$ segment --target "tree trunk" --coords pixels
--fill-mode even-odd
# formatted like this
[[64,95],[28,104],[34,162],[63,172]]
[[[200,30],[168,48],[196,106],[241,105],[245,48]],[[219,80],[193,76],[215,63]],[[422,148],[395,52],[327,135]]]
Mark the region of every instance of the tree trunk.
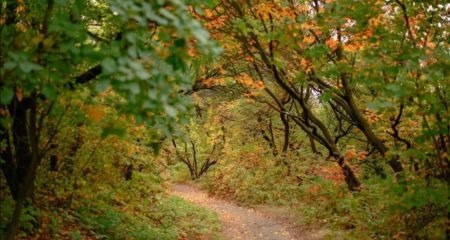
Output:
[[[385,158],[387,153],[388,149],[384,144],[375,134],[369,125],[367,121],[358,108],[354,100],[353,94],[352,90],[347,81],[347,74],[342,74],[342,83],[344,88],[345,94],[345,99],[351,111],[349,113],[352,117],[357,123],[358,128],[362,131],[366,138],[372,146],[378,150]],[[404,171],[403,167],[398,158],[399,157],[394,157],[389,160],[388,163],[390,165],[394,172],[398,173]]]
[[350,191],[360,191],[360,183],[356,177],[352,169],[345,163],[344,158],[342,155],[336,155],[338,156],[334,156],[338,163],[338,164],[340,167],[344,176],[347,186]]
[[0,166],[3,172],[9,189],[11,193],[14,200],[18,200],[18,191],[19,187],[18,185],[16,167],[17,169],[16,163],[13,159],[12,148],[12,143],[7,129],[1,127],[0,132],[1,139],[6,139],[6,149],[2,152],[1,153],[1,157],[5,162],[2,164]]
[[280,113],[280,117],[282,122],[284,126],[284,141],[282,151],[283,164],[286,166],[287,170],[287,176],[290,176],[291,174],[291,167],[288,161],[287,160],[286,153],[289,147],[289,143],[290,129],[288,117],[283,113]]
[[25,202],[25,198],[22,196],[18,196],[16,202],[16,203],[11,221],[8,224],[5,230],[4,231],[4,239],[7,240],[14,240],[20,225],[20,216]]
[[207,172],[210,167],[217,163],[217,161],[212,161],[211,163],[209,157],[204,163],[198,175],[198,177],[202,176],[203,174]]
[[[13,138],[11,143],[5,128],[5,134],[8,146],[5,152],[1,155],[5,157],[6,164],[3,169],[6,179],[14,200],[18,200],[20,189],[23,185],[24,176],[30,166],[32,155],[27,126],[29,126],[26,114],[27,109],[24,102],[20,102],[17,98],[14,98],[9,108],[10,113],[13,117],[13,122],[12,126]],[[12,150],[14,145],[15,155],[15,159],[13,159]]]
[[289,126],[289,122],[287,117],[284,113],[280,113],[280,117],[282,122],[284,126],[284,142],[282,150],[283,154],[284,153],[288,150],[289,142],[290,131]]
[[320,154],[317,149],[316,145],[315,144],[314,138],[310,136],[308,136],[309,139],[312,152],[317,155],[318,154]]
[[[17,163],[17,167],[14,169],[9,169],[9,171],[16,171],[16,178],[9,180],[14,182],[7,184],[10,186],[17,186],[17,189],[11,189],[11,192],[16,191],[16,202],[13,217],[4,231],[5,240],[13,240],[20,227],[20,216],[27,197],[30,196],[32,189],[33,189],[36,172],[40,162],[40,156],[38,148],[38,141],[36,125],[36,121],[37,109],[34,95],[30,100],[30,106],[26,106],[25,100],[19,101],[16,97],[10,106],[10,112],[13,117],[13,139],[15,150],[15,156]],[[29,120],[27,118],[27,109],[30,109]]]

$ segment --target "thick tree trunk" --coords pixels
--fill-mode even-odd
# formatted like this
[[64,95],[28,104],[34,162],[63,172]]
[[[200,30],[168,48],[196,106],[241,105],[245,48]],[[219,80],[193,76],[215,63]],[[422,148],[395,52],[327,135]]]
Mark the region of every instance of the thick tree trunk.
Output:
[[18,196],[16,202],[16,203],[11,221],[8,224],[5,230],[4,231],[4,240],[14,240],[18,230],[19,230],[20,221],[20,217],[23,207],[25,203],[25,198],[22,196]]
[[8,133],[8,130],[1,127],[0,132],[1,139],[5,139],[6,141],[6,149],[2,152],[1,153],[1,157],[4,161],[4,163],[0,165],[1,168],[3,172],[9,189],[11,193],[14,200],[18,200],[18,192],[19,188],[17,178],[17,174],[16,170],[17,168],[16,161],[13,160],[12,147],[12,143],[10,139],[10,137]]
[[[348,112],[357,123],[358,128],[362,131],[366,138],[372,146],[376,149],[386,158],[386,153],[388,149],[385,145],[375,134],[369,125],[369,124],[361,112],[358,108],[354,100],[352,90],[347,81],[347,74],[342,74],[342,81],[345,92],[345,99],[351,112]],[[389,160],[388,163],[394,172],[398,173],[403,171],[404,169],[397,156]]]
[[31,195],[31,190],[33,189],[35,177],[36,177],[36,173],[39,163],[37,156],[33,156],[32,162],[33,162],[31,166],[27,169],[24,175],[23,184],[20,184],[20,190],[16,202],[12,218],[4,232],[5,240],[11,240],[15,239],[16,234],[20,227],[20,217],[27,198]]
[[191,180],[195,181],[197,178],[195,171],[192,170],[192,168],[189,168],[191,177]]
[[[36,125],[36,109],[35,96],[30,100],[31,104],[29,107],[25,107],[25,100],[19,101],[15,98],[12,103],[9,110],[13,118],[13,123],[12,127],[13,133],[13,139],[15,150],[15,158],[17,162],[17,167],[7,171],[16,171],[15,176],[17,177],[8,180],[12,183],[8,183],[9,186],[16,186],[18,189],[11,189],[11,192],[16,192],[16,203],[12,218],[6,229],[4,231],[4,236],[6,240],[13,240],[20,227],[20,216],[27,197],[31,195],[38,166],[40,162],[40,156],[38,148],[38,141]],[[27,109],[30,109],[29,118],[29,121],[27,117]],[[14,175],[13,173],[6,173],[9,175]]]
[[[9,112],[13,117],[12,132],[13,138],[11,142],[6,129],[5,129],[3,134],[6,138],[8,147],[5,152],[2,152],[2,156],[6,162],[2,168],[8,185],[12,194],[14,200],[18,200],[20,189],[24,184],[24,176],[30,166],[32,155],[27,126],[29,126],[27,119],[27,109],[24,102],[20,102],[16,97],[9,107]],[[12,155],[12,146],[14,146],[15,156]]]

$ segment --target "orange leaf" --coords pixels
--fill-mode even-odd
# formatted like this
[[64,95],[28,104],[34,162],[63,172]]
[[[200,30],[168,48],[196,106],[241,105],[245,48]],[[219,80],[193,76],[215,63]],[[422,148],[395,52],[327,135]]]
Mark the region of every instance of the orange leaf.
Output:
[[332,50],[334,50],[338,47],[339,43],[339,42],[334,39],[331,38],[329,39],[325,42],[328,47]]
[[355,149],[350,149],[346,151],[344,155],[344,159],[347,160],[353,159],[356,155],[356,153]]
[[90,119],[95,122],[98,123],[103,119],[106,114],[103,110],[98,107],[92,106],[94,107],[89,107],[87,111],[87,114]]
[[20,88],[16,88],[16,96],[19,102],[21,102],[23,99],[23,92]]
[[314,43],[315,42],[315,38],[312,36],[306,36],[308,37],[304,37],[303,41],[308,44]]

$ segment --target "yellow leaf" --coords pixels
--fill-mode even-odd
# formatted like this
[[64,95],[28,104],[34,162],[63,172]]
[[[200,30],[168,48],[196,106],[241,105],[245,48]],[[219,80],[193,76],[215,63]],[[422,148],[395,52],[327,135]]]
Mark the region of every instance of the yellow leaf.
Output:
[[210,9],[205,9],[204,14],[205,12],[205,16],[209,18],[213,17],[214,14],[213,13]]
[[309,10],[309,6],[306,4],[300,4],[298,8],[300,9],[298,10],[305,12]]
[[45,48],[50,48],[55,42],[53,38],[51,37],[47,37],[49,38],[44,39],[43,43]]
[[44,35],[42,34],[37,34],[34,38],[33,37],[31,41],[34,45],[38,45],[44,38]]
[[92,106],[93,107],[89,107],[87,111],[87,114],[90,119],[95,122],[98,123],[103,119],[106,114],[103,110],[98,107]]

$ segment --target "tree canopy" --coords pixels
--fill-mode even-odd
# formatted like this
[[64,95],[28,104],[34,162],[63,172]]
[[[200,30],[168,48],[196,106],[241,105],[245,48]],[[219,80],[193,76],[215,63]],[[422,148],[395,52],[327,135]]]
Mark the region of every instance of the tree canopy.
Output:
[[[108,232],[96,217],[95,209],[106,214],[118,214],[120,206],[127,204],[141,210],[141,214],[128,210],[115,222],[129,232],[140,232],[131,239],[145,239],[158,235],[173,239],[197,238],[202,231],[212,236],[217,231],[214,218],[205,213],[211,227],[197,232],[184,225],[183,215],[193,207],[177,210],[175,206],[187,204],[168,197],[169,182],[184,179],[199,181],[210,192],[247,204],[274,204],[290,206],[305,215],[327,220],[334,213],[339,219],[330,220],[330,225],[356,239],[362,236],[403,239],[417,238],[448,239],[448,186],[450,177],[449,42],[449,4],[444,1],[386,0],[353,1],[349,0],[219,0],[198,1],[164,0],[152,1],[130,0],[8,0],[1,3],[0,26],[1,41],[0,65],[0,164],[3,174],[0,178],[0,205],[9,210],[0,219],[0,228],[5,239],[34,236],[40,227],[27,227],[30,222],[45,226],[45,221],[30,213],[32,208],[55,214],[65,207],[71,210],[63,214],[78,219],[70,223],[81,237],[88,237],[87,230],[113,238],[127,239],[126,235]],[[140,221],[147,216],[154,228],[130,229],[121,220]],[[176,213],[157,216],[145,208],[148,203],[157,211],[167,209]],[[183,220],[174,229],[168,230],[166,221]],[[66,237],[61,231],[53,230],[51,238]],[[83,196],[93,194],[95,198],[83,203]],[[364,220],[373,217],[373,223],[365,225]],[[345,213],[353,220],[345,223]],[[45,194],[54,198],[39,200]],[[374,216],[363,213],[367,207]],[[53,222],[67,223],[63,218]]]

